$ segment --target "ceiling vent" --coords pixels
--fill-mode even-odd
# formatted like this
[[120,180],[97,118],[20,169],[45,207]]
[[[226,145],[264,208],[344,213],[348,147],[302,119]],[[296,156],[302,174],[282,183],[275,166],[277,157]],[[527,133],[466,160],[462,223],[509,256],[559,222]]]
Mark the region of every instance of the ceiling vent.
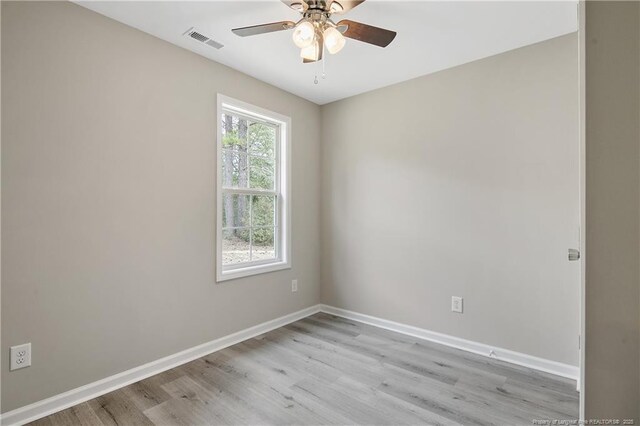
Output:
[[216,49],[221,49],[224,45],[210,38],[198,31],[193,27],[192,27],[183,34],[184,35],[191,38],[199,42],[207,45]]

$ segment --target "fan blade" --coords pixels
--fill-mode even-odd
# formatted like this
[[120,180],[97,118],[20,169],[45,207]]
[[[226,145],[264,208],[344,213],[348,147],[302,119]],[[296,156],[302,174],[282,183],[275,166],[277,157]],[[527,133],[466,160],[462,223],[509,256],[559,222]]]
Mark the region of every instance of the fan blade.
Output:
[[342,14],[347,12],[364,2],[366,0],[335,0],[327,2],[327,10],[328,10],[335,14]]
[[294,27],[295,23],[291,21],[283,21],[277,22],[251,26],[233,29],[232,32],[237,35],[243,37],[250,36],[267,33],[290,29]]
[[303,12],[307,10],[308,9],[308,5],[306,0],[281,0],[283,3],[292,9],[297,11],[299,12]]
[[396,36],[396,32],[349,20],[342,20],[336,24],[338,27],[345,26],[348,28],[342,33],[346,37],[382,47],[386,47],[393,41]]

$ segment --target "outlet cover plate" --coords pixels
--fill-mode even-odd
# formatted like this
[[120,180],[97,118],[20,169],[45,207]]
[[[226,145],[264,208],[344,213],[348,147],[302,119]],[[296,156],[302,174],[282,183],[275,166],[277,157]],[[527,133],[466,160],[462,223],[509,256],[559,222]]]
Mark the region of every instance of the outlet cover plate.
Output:
[[292,292],[297,292],[298,290],[298,280],[296,279],[294,280],[292,280],[292,284],[291,289]]
[[10,369],[11,371],[31,366],[31,343],[10,347]]
[[452,312],[461,313],[463,313],[463,299],[462,297],[452,296],[451,303],[451,308]]

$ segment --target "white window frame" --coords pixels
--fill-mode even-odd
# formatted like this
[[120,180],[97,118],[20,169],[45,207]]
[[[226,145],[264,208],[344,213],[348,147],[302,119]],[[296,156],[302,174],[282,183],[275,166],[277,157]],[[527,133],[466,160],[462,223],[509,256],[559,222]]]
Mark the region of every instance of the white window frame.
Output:
[[[216,218],[216,273],[218,282],[291,268],[291,152],[290,148],[291,134],[291,118],[218,93],[216,114],[217,126],[217,150]],[[223,194],[225,190],[222,185],[223,180],[222,173],[222,114],[226,111],[258,121],[262,121],[275,125],[277,129],[276,165],[275,190],[278,202],[276,209],[278,234],[274,237],[276,248],[276,259],[258,261],[223,267],[222,262],[222,236]],[[244,190],[232,189],[236,193],[259,194],[261,190]]]

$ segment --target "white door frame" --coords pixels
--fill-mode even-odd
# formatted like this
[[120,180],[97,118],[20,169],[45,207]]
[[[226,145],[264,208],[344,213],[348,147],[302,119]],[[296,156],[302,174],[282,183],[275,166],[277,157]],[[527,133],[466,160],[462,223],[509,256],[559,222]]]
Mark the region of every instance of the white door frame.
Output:
[[586,101],[585,97],[586,91],[586,63],[585,59],[586,49],[585,16],[586,0],[578,0],[578,32],[579,54],[579,135],[579,208],[580,215],[579,222],[580,226],[579,239],[580,263],[580,298],[579,373],[578,387],[579,395],[579,420],[585,420],[585,345],[586,335],[585,331],[586,287],[586,249],[585,245],[586,227],[586,140]]

